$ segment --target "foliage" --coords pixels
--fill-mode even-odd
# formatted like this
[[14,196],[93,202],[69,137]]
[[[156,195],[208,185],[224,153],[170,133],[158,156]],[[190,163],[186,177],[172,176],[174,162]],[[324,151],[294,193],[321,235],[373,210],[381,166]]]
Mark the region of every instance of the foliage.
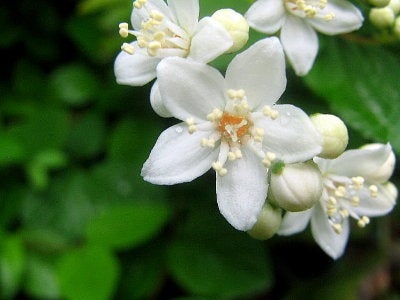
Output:
[[[148,99],[150,86],[130,87],[116,85],[113,71],[113,62],[122,41],[117,32],[119,22],[129,20],[131,2],[126,0],[32,1],[23,0],[3,3],[0,7],[1,56],[0,117],[0,299],[23,297],[30,299],[163,299],[170,298],[193,299],[218,299],[278,297],[299,298],[303,296],[325,298],[325,286],[320,284],[320,275],[328,284],[330,298],[354,298],[365,293],[372,276],[380,276],[381,285],[370,286],[369,295],[399,298],[400,270],[391,267],[400,264],[398,252],[400,223],[398,209],[386,220],[375,221],[367,229],[355,230],[346,257],[334,264],[312,241],[308,232],[286,240],[276,237],[266,242],[255,241],[246,234],[232,229],[218,212],[214,188],[214,174],[210,173],[194,182],[173,187],[154,186],[144,182],[140,176],[140,169],[160,132],[175,121],[162,120],[152,111]],[[399,41],[388,45],[377,42],[377,31],[367,25],[363,31],[339,37],[320,37],[321,50],[313,70],[306,78],[298,78],[288,69],[288,89],[282,101],[299,105],[309,113],[332,112],[342,116],[350,128],[352,145],[359,146],[358,142],[391,141],[397,154],[400,150],[400,93],[398,81],[400,77]],[[247,0],[200,0],[202,15],[207,15],[219,8],[230,7],[244,13],[252,2]],[[213,64],[223,69],[233,56],[227,54]],[[356,276],[350,277],[353,260],[357,260]],[[262,37],[259,33],[252,32],[249,44]],[[393,182],[399,183],[397,168]]]

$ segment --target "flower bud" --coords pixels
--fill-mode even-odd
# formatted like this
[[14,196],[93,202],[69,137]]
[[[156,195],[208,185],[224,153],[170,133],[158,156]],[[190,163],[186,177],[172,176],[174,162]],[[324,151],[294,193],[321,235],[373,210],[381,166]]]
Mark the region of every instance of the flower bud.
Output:
[[323,138],[323,151],[317,156],[324,158],[332,159],[337,157],[342,154],[347,146],[348,140],[348,134],[347,127],[341,119],[336,116],[329,114],[316,114],[311,116],[311,119],[314,125]]
[[400,0],[391,0],[389,4],[388,3],[388,7],[395,13],[393,14],[398,14],[400,11]]
[[242,15],[231,9],[220,9],[215,12],[212,16],[212,18],[220,23],[228,32],[231,36],[233,41],[233,45],[226,53],[231,53],[239,50],[247,43],[249,36],[249,25],[246,20]]
[[274,172],[272,166],[271,168],[269,192],[268,197],[272,203],[288,211],[294,212],[303,211],[313,207],[315,203],[319,200],[322,194],[323,185],[321,173],[317,165],[314,162],[310,161],[304,163],[288,164],[280,168],[281,172]]
[[[381,165],[379,169],[375,170],[374,169],[373,176],[369,175],[368,179],[378,183],[386,182],[391,176],[394,170],[396,159],[394,154],[392,150],[387,158],[387,160]],[[384,145],[377,143],[371,143],[373,144],[368,144],[361,147],[361,149],[369,149],[373,150],[384,146]]]
[[395,15],[392,9],[387,6],[386,7],[380,8],[373,8],[371,9],[369,14],[369,18],[372,24],[379,28],[385,28],[389,27],[393,25],[395,19]]
[[391,0],[368,0],[369,4],[370,4],[377,7],[383,7],[388,5],[390,1]]
[[258,217],[257,221],[253,227],[247,232],[251,237],[261,240],[265,240],[271,238],[278,230],[280,226],[282,219],[281,209],[272,207],[270,204],[266,203],[263,208]]

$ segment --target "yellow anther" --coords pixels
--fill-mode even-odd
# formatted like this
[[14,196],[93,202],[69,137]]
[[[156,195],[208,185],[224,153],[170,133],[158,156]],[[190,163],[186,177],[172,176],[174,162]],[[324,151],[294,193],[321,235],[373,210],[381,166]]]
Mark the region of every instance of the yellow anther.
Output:
[[343,186],[338,186],[335,191],[335,196],[340,197],[344,197],[346,194],[346,188]]
[[263,113],[264,115],[269,117],[274,120],[278,117],[279,113],[279,112],[271,108],[270,106],[266,105],[263,109]]
[[364,183],[364,181],[365,181],[363,177],[359,176],[355,177],[352,177],[351,179],[355,189],[357,190],[361,188]]
[[160,42],[163,41],[166,35],[164,32],[160,31],[159,31],[155,33],[154,32],[153,39]]
[[349,215],[349,211],[346,209],[342,209],[339,211],[340,215],[344,218],[347,218]]
[[272,163],[276,158],[276,154],[271,152],[267,152],[262,162],[263,162],[264,166],[269,167],[273,164]]
[[121,37],[126,38],[129,34],[129,30],[128,23],[124,22],[123,22],[119,24],[119,33]]
[[335,233],[340,234],[341,234],[343,229],[341,224],[335,223],[333,225],[332,223],[332,227],[335,232]]
[[223,176],[227,174],[227,172],[228,172],[226,168],[223,168],[223,165],[218,161],[212,163],[212,168],[216,171],[219,176]]
[[375,185],[370,185],[369,188],[371,197],[377,197],[378,193],[378,187]]
[[236,91],[232,89],[228,89],[227,92],[228,97],[232,99],[234,99],[236,95]]
[[254,140],[258,142],[262,142],[263,138],[265,134],[265,132],[263,128],[255,128],[254,136]]
[[326,211],[326,212],[329,217],[333,217],[337,212],[337,208],[335,207],[329,207]]
[[147,40],[143,37],[139,36],[137,39],[137,43],[140,48],[145,48],[149,45],[148,44]]
[[131,55],[134,54],[135,50],[133,46],[132,45],[127,43],[123,43],[121,47],[121,50]]
[[207,120],[211,121],[215,121],[221,118],[223,114],[223,112],[217,108],[214,108],[212,112],[207,115]]
[[[201,146],[205,147],[214,148],[215,146],[215,140],[210,138],[210,139],[203,138],[201,142]],[[195,125],[191,125],[188,127],[193,126]]]
[[353,196],[351,199],[351,205],[356,207],[357,205],[358,207],[359,203],[360,200],[358,196]]
[[332,196],[331,195],[328,199],[328,205],[336,206],[337,202],[336,198]]
[[330,14],[326,14],[324,17],[325,22],[326,21],[330,21],[334,19],[335,18],[335,14],[333,13],[328,13]]
[[358,221],[357,224],[357,225],[362,228],[364,228],[368,223],[369,225],[370,219],[366,216],[361,217]]
[[234,153],[235,153],[236,158],[238,158],[238,159],[243,157],[241,150],[237,149]]
[[151,10],[150,17],[157,21],[161,22],[164,18],[164,15],[160,12],[156,10],[153,10],[152,12]]

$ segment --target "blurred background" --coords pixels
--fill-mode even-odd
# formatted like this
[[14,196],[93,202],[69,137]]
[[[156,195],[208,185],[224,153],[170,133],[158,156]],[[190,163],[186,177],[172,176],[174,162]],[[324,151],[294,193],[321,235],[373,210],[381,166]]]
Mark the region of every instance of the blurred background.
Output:
[[[212,171],[190,183],[167,187],[152,185],[143,181],[140,175],[141,167],[161,131],[177,121],[158,117],[152,110],[148,101],[151,84],[140,88],[116,85],[112,64],[124,41],[118,34],[118,23],[129,22],[132,3],[128,0],[95,0],[35,1],[3,1],[0,5],[0,260],[0,299],[343,299],[400,299],[400,210],[397,206],[390,215],[375,219],[363,230],[354,225],[345,254],[335,262],[315,244],[308,228],[304,233],[288,237],[276,236],[264,242],[252,239],[245,233],[234,230],[218,212],[215,193],[215,175]],[[349,35],[334,37],[319,36],[321,49],[313,71],[304,78],[299,78],[288,68],[288,87],[281,102],[298,105],[309,113],[334,113],[343,118],[350,130],[350,148],[356,148],[367,142],[391,142],[396,152],[400,151],[400,43],[389,27],[382,29],[374,27],[367,18],[361,31]],[[217,9],[228,7],[244,13],[252,2],[245,0],[200,0],[202,15],[209,15]],[[227,55],[212,63],[223,71],[232,57]],[[371,6],[357,0],[357,4],[367,17]],[[264,36],[251,31],[250,44]],[[399,187],[399,168],[391,180]]]

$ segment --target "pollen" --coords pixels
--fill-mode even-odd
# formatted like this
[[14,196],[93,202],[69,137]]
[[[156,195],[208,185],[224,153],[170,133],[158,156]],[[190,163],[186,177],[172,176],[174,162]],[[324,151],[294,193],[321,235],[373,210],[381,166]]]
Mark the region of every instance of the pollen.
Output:
[[220,119],[218,124],[217,129],[223,137],[227,138],[233,142],[240,142],[242,137],[243,137],[249,133],[250,124],[246,118],[241,116],[233,115],[225,112]]

